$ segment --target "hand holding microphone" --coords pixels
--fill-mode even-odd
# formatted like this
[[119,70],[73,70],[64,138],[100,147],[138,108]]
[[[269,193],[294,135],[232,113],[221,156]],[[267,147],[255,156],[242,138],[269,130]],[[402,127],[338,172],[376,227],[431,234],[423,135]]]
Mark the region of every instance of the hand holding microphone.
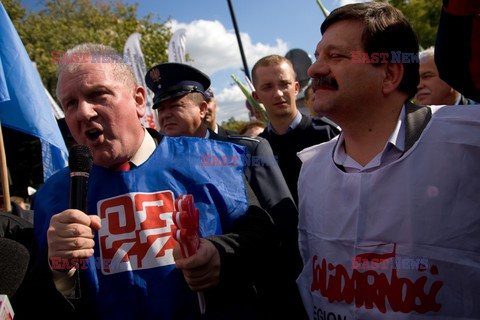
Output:
[[49,228],[47,233],[48,249],[48,256],[50,260],[59,259],[87,258],[93,255],[94,240],[94,230],[100,229],[101,225],[100,218],[95,215],[88,215],[85,213],[86,209],[86,199],[89,173],[92,165],[92,154],[90,149],[85,146],[77,145],[72,148],[69,157],[69,162],[71,182],[70,187],[70,208],[55,215],[51,219]]

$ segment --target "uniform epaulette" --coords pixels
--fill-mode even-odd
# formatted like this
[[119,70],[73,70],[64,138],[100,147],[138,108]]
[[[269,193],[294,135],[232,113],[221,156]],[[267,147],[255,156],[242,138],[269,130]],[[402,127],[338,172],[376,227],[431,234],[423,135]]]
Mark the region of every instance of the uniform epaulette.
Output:
[[232,135],[230,134],[223,137],[227,137],[229,139],[246,140],[244,141],[260,142],[260,139],[264,139],[259,137],[254,137],[239,135]]

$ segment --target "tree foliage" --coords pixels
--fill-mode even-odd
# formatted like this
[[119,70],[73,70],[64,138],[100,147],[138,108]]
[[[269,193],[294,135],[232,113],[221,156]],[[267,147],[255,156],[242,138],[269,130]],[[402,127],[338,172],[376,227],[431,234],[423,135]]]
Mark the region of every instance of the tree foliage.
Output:
[[442,1],[438,0],[383,0],[383,2],[387,2],[401,10],[411,23],[418,36],[420,45],[425,49],[431,46],[434,46],[442,5]]
[[[44,84],[51,94],[55,97],[56,79],[56,64],[52,62],[52,51],[64,52],[68,49],[83,42],[94,42],[112,46],[121,54],[127,39],[133,32],[139,32],[142,36],[141,46],[143,51],[147,68],[157,63],[168,61],[167,48],[171,35],[171,31],[165,23],[161,23],[151,14],[141,19],[137,18],[137,4],[131,5],[126,5],[119,1],[115,2],[108,1],[70,0],[43,0],[43,9],[35,12],[27,12],[19,0],[2,0],[3,5],[14,25],[30,57],[36,64]],[[40,140],[32,136],[7,128],[3,128],[7,161],[12,182],[10,189],[10,194],[27,198],[27,186],[38,188],[43,181]]]
[[233,131],[238,133],[243,126],[248,122],[244,121],[238,121],[233,117],[232,117],[227,120],[229,121],[223,121],[221,125],[225,128],[225,129]]
[[154,15],[150,14],[143,18],[137,18],[137,3],[130,5],[124,4],[120,1],[61,0],[43,0],[44,9],[35,12],[27,13],[18,0],[1,0],[22,40],[30,57],[36,64],[43,81],[50,93],[55,96],[56,78],[56,64],[52,62],[52,51],[64,52],[75,45],[86,42],[100,43],[111,46],[121,54],[127,39],[132,33],[137,32],[142,35],[141,47],[144,54],[147,69],[157,63],[168,61],[167,50],[171,34],[170,28],[164,23],[157,22]]

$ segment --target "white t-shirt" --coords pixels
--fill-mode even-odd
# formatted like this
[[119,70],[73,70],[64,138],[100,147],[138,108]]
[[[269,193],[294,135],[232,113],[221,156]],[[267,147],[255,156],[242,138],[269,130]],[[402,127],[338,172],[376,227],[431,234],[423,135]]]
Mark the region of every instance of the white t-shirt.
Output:
[[333,151],[338,139],[306,149],[298,154],[303,163],[299,179],[299,241],[304,267],[297,281],[309,319],[343,319],[347,320],[400,319],[480,319],[480,106],[432,107],[432,118],[419,139],[401,158],[373,171],[349,173],[343,171],[333,163]]

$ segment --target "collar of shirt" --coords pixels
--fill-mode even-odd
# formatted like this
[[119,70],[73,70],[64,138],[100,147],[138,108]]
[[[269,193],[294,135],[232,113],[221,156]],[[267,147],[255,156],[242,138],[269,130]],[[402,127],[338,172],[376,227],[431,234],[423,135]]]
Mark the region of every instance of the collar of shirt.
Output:
[[[218,125],[219,124],[215,123],[215,129],[213,130],[217,135],[218,133]],[[208,137],[209,136],[205,137],[208,138]]]
[[363,167],[345,152],[343,132],[340,135],[333,154],[333,159],[336,164],[344,167],[347,173],[362,172],[369,172],[384,166],[400,158],[404,151],[405,147],[405,105],[403,105],[397,124],[386,144],[382,152],[376,155],[368,164]]
[[[287,133],[295,129],[300,123],[302,119],[302,115],[300,111],[297,110],[297,114],[296,115],[290,124],[288,130],[285,132]],[[269,122],[267,127],[269,132],[270,133],[274,132],[272,133],[278,134],[275,130],[271,124],[271,122]]]
[[[210,135],[210,130],[207,129],[206,133],[204,138],[207,139],[209,139]],[[217,129],[218,131],[218,127],[217,125]],[[216,131],[215,133],[217,133]]]
[[135,154],[130,160],[131,164],[132,163],[136,166],[138,166],[144,163],[151,155],[154,151],[156,147],[155,141],[154,140],[150,134],[148,133],[146,129],[144,129],[144,138],[140,147]]

